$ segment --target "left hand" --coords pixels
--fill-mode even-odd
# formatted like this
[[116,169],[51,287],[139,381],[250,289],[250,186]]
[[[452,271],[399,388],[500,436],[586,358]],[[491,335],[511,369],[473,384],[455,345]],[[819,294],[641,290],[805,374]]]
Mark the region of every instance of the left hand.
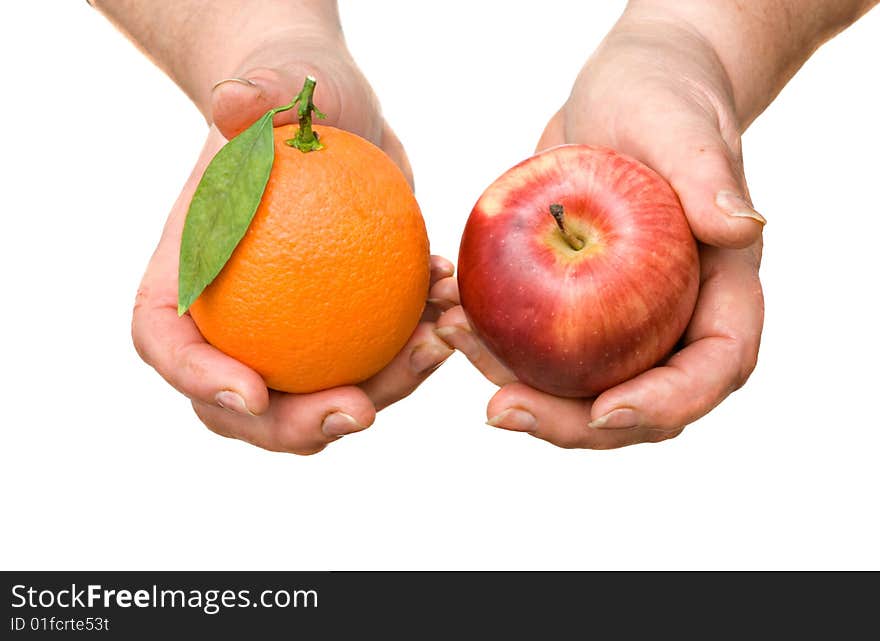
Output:
[[[227,140],[251,124],[269,108],[289,102],[306,74],[311,73],[322,80],[316,98],[329,117],[323,122],[348,129],[380,146],[398,165],[411,184],[410,166],[402,146],[382,116],[371,88],[344,51],[325,45],[320,56],[311,51],[303,51],[303,60],[297,59],[297,39],[281,47],[263,40],[255,53],[243,62],[239,74],[244,80],[221,83],[215,88],[212,103],[212,127],[198,161],[173,209],[139,287],[132,323],[132,336],[137,352],[173,386],[190,399],[198,417],[211,431],[270,450],[304,455],[317,453],[343,436],[366,429],[373,423],[377,411],[409,395],[453,352],[432,332],[439,313],[457,303],[457,299],[446,299],[433,288],[453,275],[453,264],[439,256],[431,256],[431,290],[420,322],[405,346],[385,368],[364,382],[306,394],[290,394],[269,390],[258,373],[206,343],[189,314],[178,317],[176,305],[180,239],[189,203],[208,162]],[[292,120],[295,112],[289,111],[276,115],[276,126]],[[279,51],[285,52],[274,66],[262,66]]]
[[565,143],[585,143],[610,147],[639,159],[666,178],[678,194],[691,228],[700,243],[701,283],[697,306],[682,341],[684,347],[659,365],[590,399],[558,398],[522,384],[473,335],[460,305],[446,311],[438,322],[437,335],[464,354],[490,380],[501,387],[488,404],[489,425],[531,434],[561,447],[603,449],[668,439],[679,434],[684,427],[707,413],[746,381],[755,366],[763,321],[763,298],[759,277],[763,218],[751,208],[741,163],[740,134],[730,84],[716,54],[706,42],[685,25],[659,21],[628,20],[625,14],[578,76],[569,100],[549,123],[539,143],[538,150]]

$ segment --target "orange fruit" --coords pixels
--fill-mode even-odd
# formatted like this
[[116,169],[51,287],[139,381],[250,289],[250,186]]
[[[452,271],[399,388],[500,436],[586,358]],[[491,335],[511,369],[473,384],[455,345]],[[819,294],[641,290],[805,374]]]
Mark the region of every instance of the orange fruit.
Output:
[[207,342],[260,373],[268,387],[285,392],[303,393],[361,382],[381,370],[400,351],[420,321],[429,286],[429,244],[421,211],[402,172],[383,151],[355,134],[327,126],[314,126],[324,148],[306,153],[284,143],[298,132],[294,124],[274,129],[275,159],[262,200],[248,229],[221,272],[190,307],[190,314]]

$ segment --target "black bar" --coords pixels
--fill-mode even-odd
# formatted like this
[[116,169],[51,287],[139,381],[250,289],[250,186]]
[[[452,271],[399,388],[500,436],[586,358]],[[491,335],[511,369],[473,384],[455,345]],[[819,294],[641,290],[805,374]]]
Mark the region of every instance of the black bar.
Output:
[[696,633],[706,640],[735,633],[744,638],[762,638],[771,633],[789,636],[798,629],[831,634],[830,638],[877,638],[877,573],[664,572],[32,572],[2,572],[4,620],[0,621],[0,638],[64,638],[69,635],[110,639],[181,638],[184,633],[198,633],[198,638],[293,639],[473,638],[478,632],[493,640],[503,633],[538,639],[577,638],[643,638],[647,628],[651,639],[660,633]]

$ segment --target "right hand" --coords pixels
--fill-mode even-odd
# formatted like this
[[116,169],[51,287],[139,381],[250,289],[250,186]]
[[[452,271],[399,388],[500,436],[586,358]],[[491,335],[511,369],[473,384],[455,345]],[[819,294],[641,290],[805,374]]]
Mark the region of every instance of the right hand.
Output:
[[763,297],[758,272],[761,258],[763,218],[751,208],[742,165],[740,134],[730,81],[712,48],[688,26],[659,15],[635,19],[623,18],[587,63],[574,83],[570,97],[547,125],[537,150],[564,144],[591,144],[614,148],[649,165],[668,180],[679,197],[693,233],[700,242],[701,279],[698,303],[679,349],[661,364],[603,392],[594,399],[558,398],[523,384],[474,337],[461,306],[447,310],[437,325],[447,344],[463,352],[488,379],[501,388],[488,403],[489,425],[528,433],[561,447],[603,449],[671,439],[746,382],[756,363],[763,321]]
[[[207,165],[227,139],[239,133],[270,109],[290,102],[308,74],[318,78],[314,101],[328,117],[322,122],[354,132],[379,146],[396,162],[412,186],[412,173],[403,147],[381,115],[377,99],[346,51],[325,46],[305,46],[299,41],[268,43],[246,57],[234,79],[217,83],[212,94],[210,133],[195,167],[171,211],[160,240],[139,287],[133,315],[132,336],[139,355],[179,391],[191,399],[196,414],[209,429],[224,436],[240,439],[266,449],[301,454],[314,454],[343,435],[366,429],[374,420],[376,411],[408,395],[453,352],[434,334],[434,322],[441,311],[458,303],[451,262],[436,256],[431,257],[431,291],[422,320],[405,347],[386,368],[364,383],[306,394],[287,394],[269,390],[258,373],[207,344],[189,315],[177,316],[178,256],[183,225],[192,195]],[[275,115],[275,126],[295,121],[295,109]]]

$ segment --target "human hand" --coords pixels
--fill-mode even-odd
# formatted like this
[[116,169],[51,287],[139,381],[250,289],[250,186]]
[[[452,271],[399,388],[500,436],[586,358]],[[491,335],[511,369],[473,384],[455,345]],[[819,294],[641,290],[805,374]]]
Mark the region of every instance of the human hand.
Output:
[[[208,163],[228,138],[239,133],[269,109],[290,102],[307,74],[319,79],[314,101],[328,116],[324,123],[350,130],[376,143],[398,164],[412,185],[412,174],[403,147],[382,117],[373,92],[344,49],[322,46],[300,38],[293,42],[265,42],[243,62],[234,79],[217,83],[211,98],[212,127],[195,167],[173,207],[156,250],[149,263],[138,292],[132,323],[133,341],[140,356],[192,402],[196,414],[209,429],[224,436],[237,438],[270,450],[306,454],[320,452],[329,442],[372,425],[378,410],[408,395],[453,352],[432,332],[438,314],[458,301],[442,299],[449,286],[436,287],[436,283],[451,280],[453,264],[435,255],[431,260],[431,291],[422,320],[404,348],[387,367],[364,383],[307,394],[289,394],[268,390],[258,373],[206,343],[189,315],[177,316],[178,258],[182,228],[191,197]],[[276,115],[275,125],[293,121],[293,111]]]
[[488,404],[489,425],[531,434],[562,447],[604,449],[667,439],[680,433],[686,425],[700,418],[746,381],[756,363],[763,320],[763,297],[758,275],[764,219],[751,207],[742,165],[739,127],[730,80],[709,43],[687,24],[649,16],[625,14],[578,76],[568,100],[548,124],[538,144],[538,150],[565,143],[586,143],[610,147],[639,159],[666,178],[678,194],[692,230],[700,243],[701,285],[696,308],[680,348],[663,363],[591,399],[558,398],[521,384],[472,334],[461,306],[453,307],[439,319],[437,332],[449,345],[463,352],[487,378],[501,387]]

